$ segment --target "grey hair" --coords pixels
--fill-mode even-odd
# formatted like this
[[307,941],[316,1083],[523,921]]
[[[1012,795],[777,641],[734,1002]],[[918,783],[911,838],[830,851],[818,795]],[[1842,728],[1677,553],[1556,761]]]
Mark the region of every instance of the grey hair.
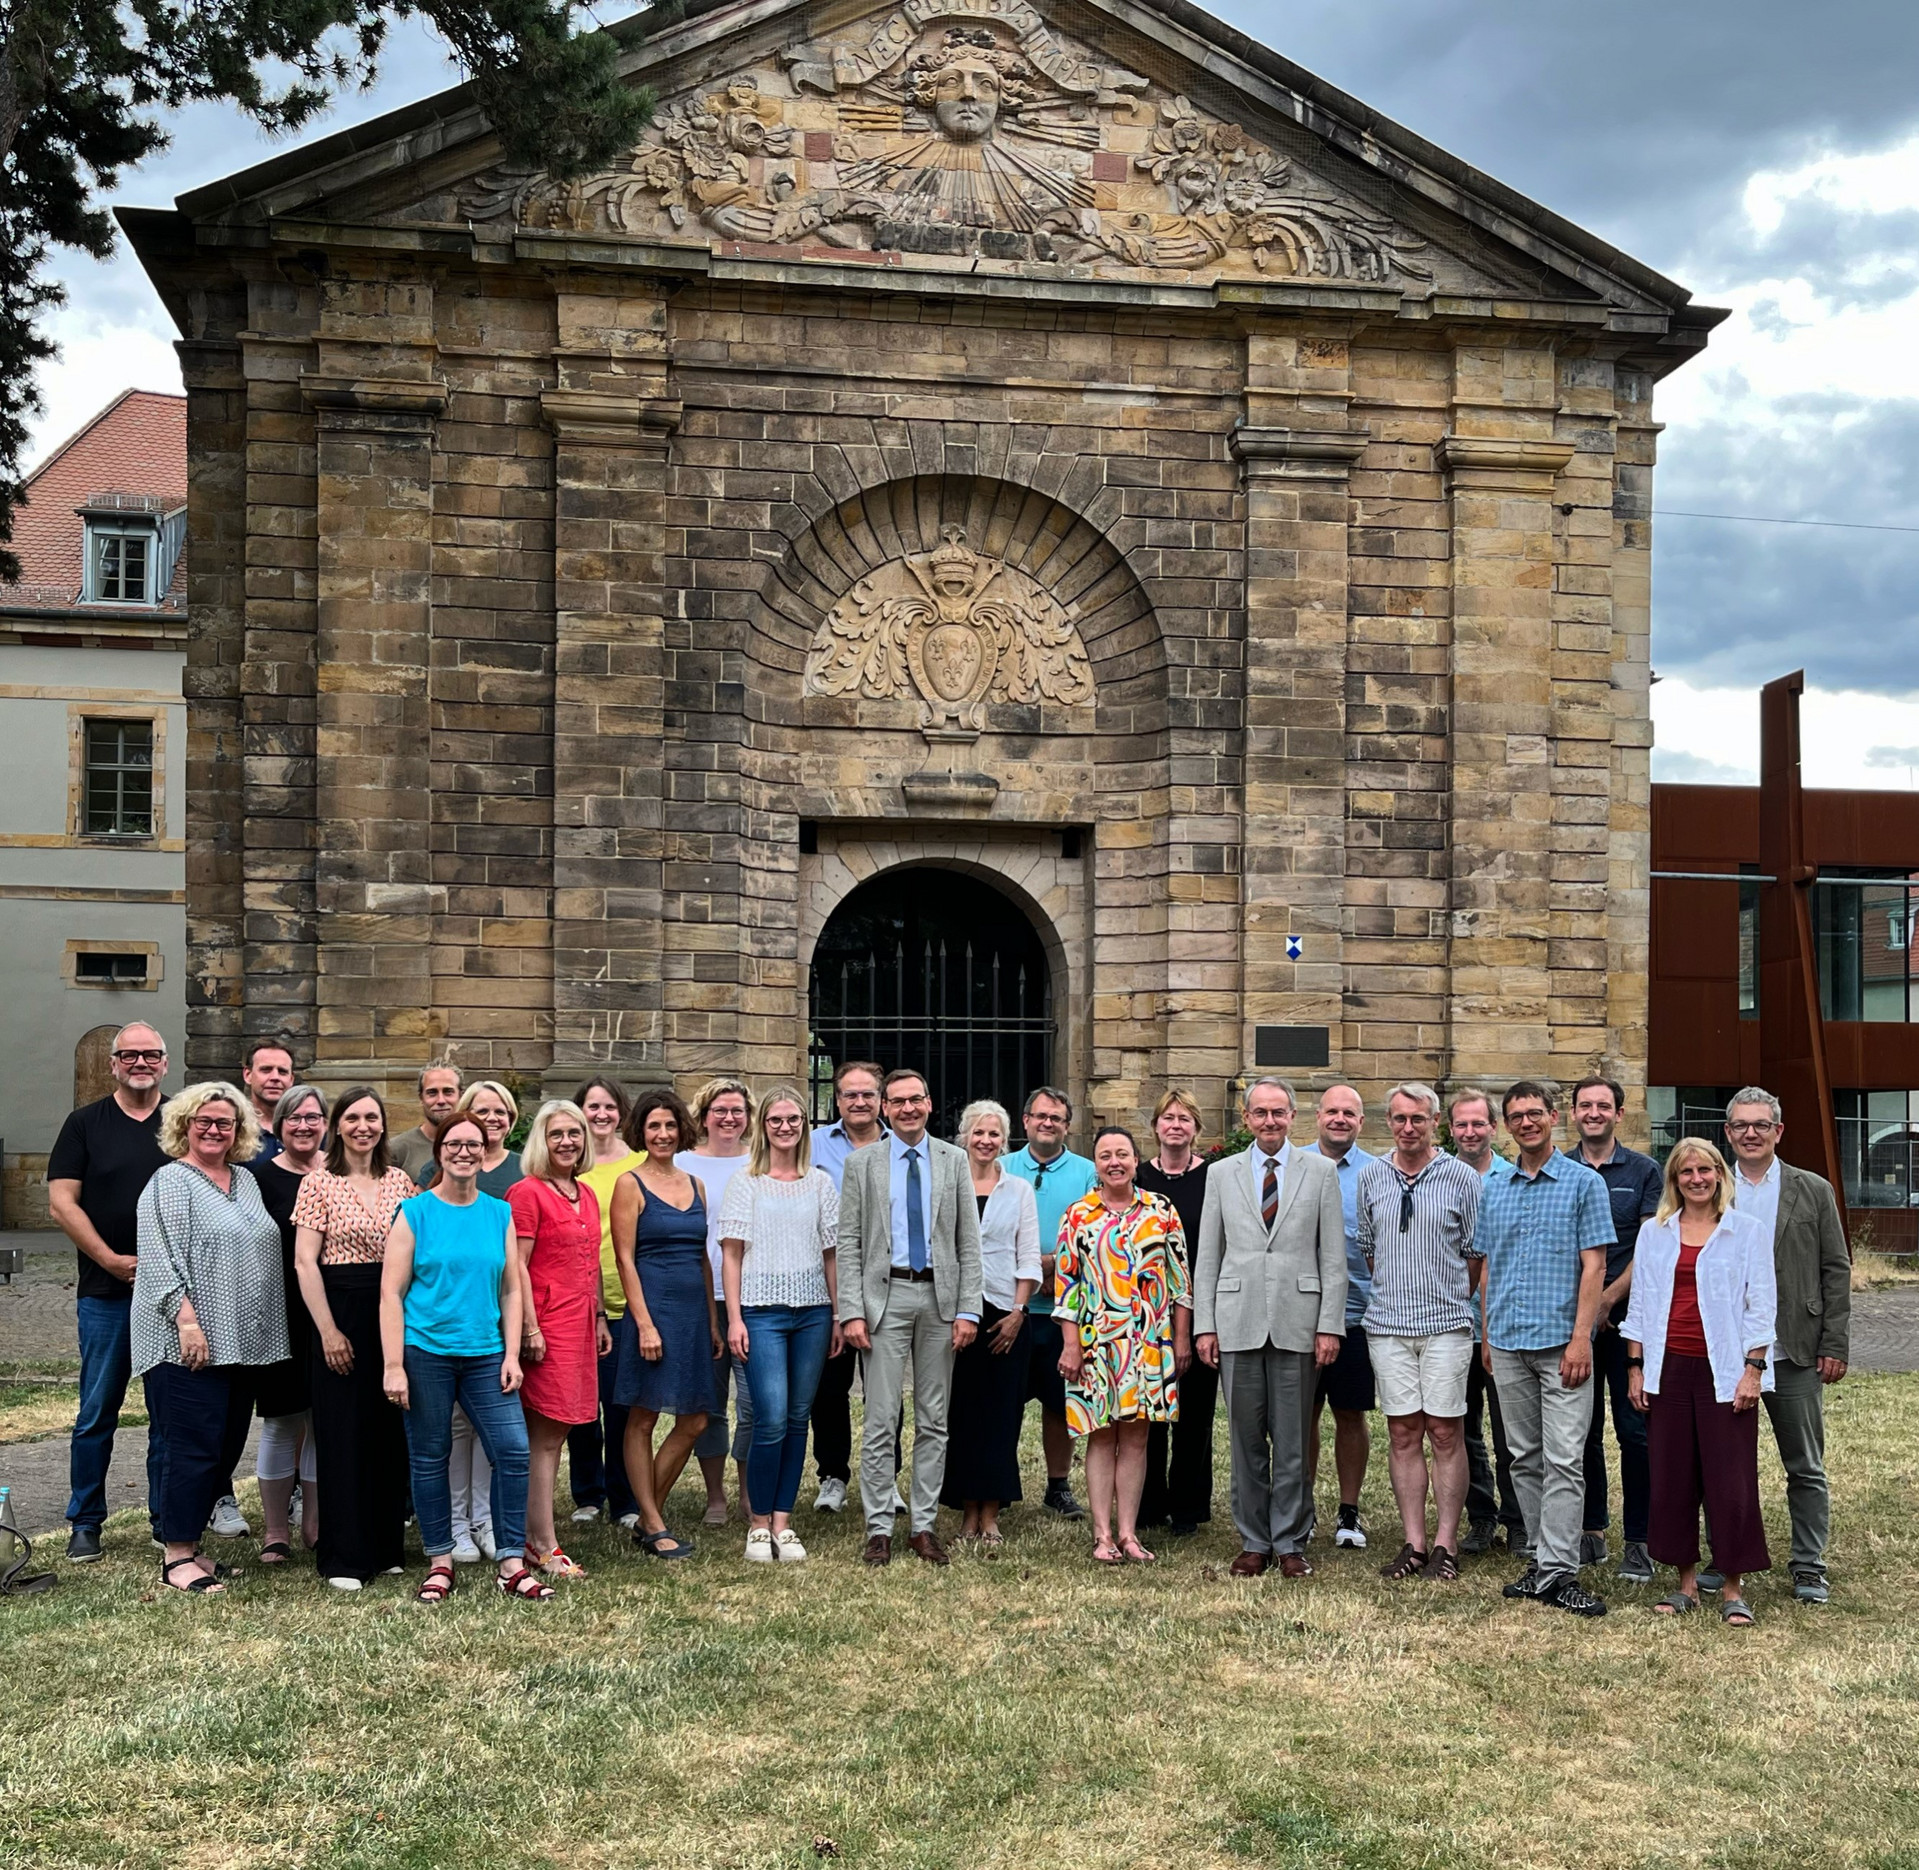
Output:
[[424,1091],[424,1079],[430,1072],[447,1071],[452,1073],[456,1080],[456,1089],[464,1089],[464,1075],[459,1067],[447,1061],[436,1061],[423,1066],[418,1074],[416,1081],[416,1094]]
[[1441,1101],[1436,1091],[1424,1082],[1410,1081],[1395,1085],[1387,1094],[1386,1102],[1389,1106],[1394,1098],[1403,1096],[1424,1106],[1428,1114],[1437,1116],[1441,1107]]
[[970,1135],[980,1121],[987,1119],[998,1120],[1002,1133],[1002,1154],[1011,1133],[1011,1122],[1009,1112],[996,1100],[982,1099],[971,1103],[961,1112],[955,1132],[955,1142],[963,1149],[970,1148]]
[[328,1100],[318,1087],[308,1084],[295,1084],[278,1099],[271,1114],[270,1127],[276,1135],[283,1121],[309,1099],[318,1099],[322,1121],[329,1116]]
[[1783,1109],[1779,1099],[1765,1089],[1755,1086],[1748,1086],[1734,1093],[1727,1105],[1725,1119],[1730,1124],[1734,1107],[1742,1105],[1764,1105],[1769,1109],[1772,1121],[1776,1124],[1783,1122]]
[[1276,1076],[1263,1075],[1253,1079],[1246,1087],[1242,1099],[1242,1107],[1249,1107],[1253,1092],[1261,1088],[1271,1088],[1279,1090],[1286,1095],[1290,1108],[1296,1113],[1298,1109],[1298,1100],[1293,1087],[1289,1082]]

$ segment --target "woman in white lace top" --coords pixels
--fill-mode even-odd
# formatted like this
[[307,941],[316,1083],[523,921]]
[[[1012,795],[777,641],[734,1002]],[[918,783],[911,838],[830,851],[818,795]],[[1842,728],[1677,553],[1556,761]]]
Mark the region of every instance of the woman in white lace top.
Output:
[[811,1166],[806,1108],[798,1091],[780,1086],[761,1101],[753,1122],[747,1169],[731,1179],[722,1203],[719,1228],[730,1351],[742,1362],[752,1400],[753,1428],[746,1473],[751,1525],[745,1551],[749,1561],[804,1560],[807,1552],[789,1524],[803,1467],[813,1397],[826,1359],[840,1349],[840,1328],[835,1321],[838,1194],[829,1176]]

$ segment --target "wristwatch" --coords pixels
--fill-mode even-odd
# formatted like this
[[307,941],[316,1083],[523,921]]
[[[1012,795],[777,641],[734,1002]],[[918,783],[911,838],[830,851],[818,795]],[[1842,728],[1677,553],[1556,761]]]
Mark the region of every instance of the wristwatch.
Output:
[[1763,1374],[1767,1366],[1765,1358],[1756,1358],[1748,1357],[1744,1359],[1745,1367],[1758,1371]]
[[1644,1357],[1628,1357],[1623,1364],[1626,1369],[1644,1368]]

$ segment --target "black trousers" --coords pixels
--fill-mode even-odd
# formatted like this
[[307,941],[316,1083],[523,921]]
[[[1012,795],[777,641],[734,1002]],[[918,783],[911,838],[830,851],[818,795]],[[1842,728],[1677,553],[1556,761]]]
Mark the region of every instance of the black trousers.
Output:
[[1596,1395],[1585,1453],[1585,1531],[1602,1531],[1609,1527],[1608,1480],[1605,1439],[1608,1413],[1619,1445],[1624,1539],[1629,1542],[1647,1541],[1651,1496],[1651,1475],[1648,1450],[1648,1417],[1631,1408],[1625,1342],[1618,1329],[1608,1326],[1598,1333],[1594,1342],[1594,1386],[1605,1385],[1606,1397]]
[[[1496,1522],[1524,1541],[1524,1522],[1513,1481],[1512,1457],[1506,1440],[1496,1386],[1483,1365],[1480,1345],[1475,1344],[1469,1370],[1464,1436],[1470,1472],[1466,1505],[1468,1526],[1487,1525]],[[1494,1455],[1489,1461],[1483,1426],[1483,1413],[1490,1413]]]
[[401,1564],[409,1484],[409,1461],[403,1413],[384,1396],[379,1304],[381,1268],[377,1265],[322,1266],[320,1270],[329,1308],[353,1352],[353,1369],[343,1377],[326,1366],[317,1331],[313,1344],[312,1414],[317,1480],[322,1502],[316,1560],[320,1576],[370,1579]]
[[[850,1394],[861,1353],[849,1348],[825,1362],[811,1412],[814,1457],[819,1480],[834,1478],[851,1485],[853,1442],[850,1411]],[[896,1427],[894,1468],[897,1475],[902,1464],[903,1407],[900,1427]]]
[[259,1372],[252,1366],[212,1366],[195,1372],[178,1363],[165,1363],[147,1372],[143,1383],[151,1420],[161,1439],[157,1516],[159,1536],[168,1544],[197,1544],[247,1442]]
[[1006,1316],[1004,1309],[983,1300],[978,1332],[972,1344],[955,1356],[949,1386],[947,1455],[941,1496],[942,1504],[962,1511],[968,1501],[996,1501],[1002,1506],[1022,1500],[1018,1446],[1025,1405],[1029,1324],[1024,1318],[1012,1349],[996,1355],[988,1339]]
[[1154,1423],[1149,1426],[1147,1468],[1139,1519],[1141,1526],[1205,1523],[1212,1518],[1214,1435],[1220,1372],[1195,1358],[1178,1382],[1179,1416],[1173,1424]]
[[570,1493],[576,1507],[606,1508],[615,1521],[637,1510],[624,1465],[624,1435],[628,1411],[611,1400],[618,1351],[610,1350],[598,1360],[598,1387],[601,1412],[593,1421],[573,1427],[567,1437]]

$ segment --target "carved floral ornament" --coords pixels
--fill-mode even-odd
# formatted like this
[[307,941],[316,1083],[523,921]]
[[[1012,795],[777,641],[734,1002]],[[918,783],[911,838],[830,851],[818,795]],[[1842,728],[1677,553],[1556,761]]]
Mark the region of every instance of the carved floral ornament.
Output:
[[1424,248],[1377,211],[1329,192],[1236,125],[1205,116],[1185,96],[1152,97],[1148,79],[1065,47],[1024,0],[910,0],[895,13],[831,42],[793,46],[779,54],[780,71],[741,72],[710,92],[669,104],[624,167],[561,183],[539,173],[493,171],[461,197],[467,219],[675,241],[696,228],[713,242],[823,250],[894,250],[1161,272],[1240,267],[1259,274],[1378,282],[1431,277],[1416,257]]
[[804,691],[814,695],[920,699],[923,730],[975,733],[982,731],[987,700],[1081,706],[1093,700],[1093,681],[1084,643],[1069,613],[1029,576],[1001,560],[984,558],[967,546],[965,528],[949,524],[935,550],[892,562],[856,584],[825,618],[811,644],[804,676]]

